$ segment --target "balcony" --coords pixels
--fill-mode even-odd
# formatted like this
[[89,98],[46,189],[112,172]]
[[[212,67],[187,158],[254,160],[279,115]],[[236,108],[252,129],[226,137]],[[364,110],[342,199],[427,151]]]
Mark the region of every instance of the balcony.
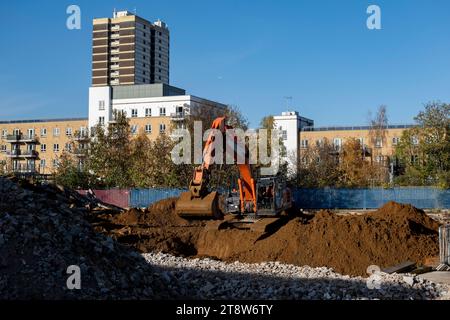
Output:
[[110,65],[111,69],[118,69],[119,68],[119,64],[112,64]]
[[119,54],[119,49],[112,49],[111,52],[111,54]]
[[7,135],[6,138],[7,142],[12,143],[36,143],[37,141],[37,136],[35,135],[25,135],[18,133],[20,134]]
[[111,39],[116,39],[120,37],[120,35],[117,31],[117,33],[112,33],[111,35]]
[[176,121],[183,121],[185,118],[185,113],[183,112],[177,112],[175,113],[171,113],[170,116],[171,120]]
[[87,155],[87,150],[85,149],[75,148],[77,149],[74,149],[72,153],[74,153],[72,154],[78,157],[86,157]]
[[111,27],[111,29],[112,31],[116,31],[120,29],[120,25],[115,25]]
[[119,77],[119,72],[117,71],[115,72],[113,72],[109,75],[112,77]]
[[118,41],[112,41],[111,43],[111,47],[116,47],[120,45],[120,42]]
[[24,150],[16,149],[18,150],[14,150],[8,151],[6,152],[6,156],[12,158],[34,158],[38,156],[38,154],[36,150]]
[[87,134],[83,133],[79,133],[74,136],[74,140],[77,141],[86,141],[90,138],[89,137]]
[[111,56],[111,61],[118,61],[119,60],[119,56]]
[[13,134],[11,135],[7,135],[6,137],[6,141],[10,143],[19,142],[20,142],[22,135],[20,134]]

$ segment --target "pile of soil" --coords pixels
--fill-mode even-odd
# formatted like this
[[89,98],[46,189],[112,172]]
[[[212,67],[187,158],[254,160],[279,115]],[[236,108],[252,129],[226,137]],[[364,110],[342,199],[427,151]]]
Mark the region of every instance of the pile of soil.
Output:
[[366,270],[369,265],[377,265],[381,268],[389,267],[408,260],[421,262],[438,254],[438,223],[427,216],[425,212],[410,205],[389,202],[375,212],[359,215],[340,215],[328,210],[321,210],[308,219],[304,217],[294,217],[273,233],[263,236],[259,233],[237,228],[230,228],[219,230],[204,228],[207,221],[189,221],[176,216],[175,209],[176,197],[158,202],[144,211],[133,209],[114,217],[115,230],[105,230],[120,242],[134,247],[143,252],[159,251],[184,256],[207,256],[229,261],[253,262],[276,261],[298,265],[308,265],[313,267],[324,266],[331,267],[338,272],[343,274],[367,276]]
[[423,262],[426,258],[438,255],[438,223],[427,216],[425,212],[412,206],[389,202],[375,212],[362,215],[337,215],[330,211],[319,211],[308,223],[298,217],[292,220],[269,237],[258,240],[258,235],[240,230],[229,230],[210,232],[203,232],[198,243],[198,253],[204,255],[212,255],[225,260],[237,260],[247,262],[257,262],[271,260],[276,260],[297,265],[322,266],[328,266],[343,274],[367,276],[366,270],[369,265],[377,265],[381,268],[389,267],[408,260]]
[[196,245],[199,235],[205,224],[205,221],[188,221],[178,216],[175,212],[175,205],[177,198],[169,198],[160,201],[145,209],[137,209],[133,208],[115,215],[105,215],[100,223],[96,223],[96,230],[112,236],[120,243],[133,247],[142,252],[150,252],[154,251],[174,254],[184,256],[192,256],[197,254]]

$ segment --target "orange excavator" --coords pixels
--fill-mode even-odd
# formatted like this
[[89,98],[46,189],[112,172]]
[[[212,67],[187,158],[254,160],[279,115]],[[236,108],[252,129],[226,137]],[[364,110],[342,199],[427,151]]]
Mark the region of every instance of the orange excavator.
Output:
[[[239,170],[238,187],[238,192],[232,192],[221,198],[225,200],[221,207],[219,204],[219,193],[216,191],[210,191],[207,187],[211,173],[212,161],[215,155],[215,133],[211,132],[205,144],[203,152],[203,160],[202,164],[195,168],[192,179],[189,186],[189,191],[182,193],[177,202],[175,210],[178,215],[185,218],[190,218],[194,217],[198,218],[207,217],[211,218],[222,219],[224,214],[227,215],[239,216],[249,222],[253,222],[261,220],[260,218],[271,216],[273,217],[292,207],[291,195],[290,190],[286,186],[284,181],[277,176],[266,176],[256,179],[253,178],[251,167],[248,161],[248,150],[245,146],[245,162],[242,164],[236,164]],[[219,117],[213,121],[211,128],[219,130],[225,139],[226,129],[233,129],[225,123],[225,117]],[[234,158],[236,163],[236,155]]]

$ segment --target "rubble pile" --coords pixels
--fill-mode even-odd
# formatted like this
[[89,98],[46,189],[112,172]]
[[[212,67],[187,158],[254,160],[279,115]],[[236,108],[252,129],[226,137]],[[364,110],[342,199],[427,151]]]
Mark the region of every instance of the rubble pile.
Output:
[[[145,298],[165,298],[170,296],[163,283],[153,272],[151,268],[139,254],[118,244],[109,237],[95,232],[85,217],[103,206],[73,192],[52,186],[37,186],[26,184],[20,185],[4,177],[0,177],[0,299],[55,299],[116,298],[122,299]],[[67,281],[72,273],[67,273],[68,267],[72,265],[80,267],[81,289],[68,290]],[[114,212],[116,208],[109,208]]]
[[433,283],[411,274],[394,274],[380,273],[374,274],[367,278],[342,275],[329,268],[323,267],[314,268],[307,266],[302,267],[276,262],[266,262],[254,264],[237,262],[227,263],[209,258],[201,259],[189,259],[161,253],[149,253],[143,255],[147,261],[156,267],[160,267],[166,282],[177,287],[177,291],[194,299],[301,299],[312,300],[323,299],[327,300],[374,299],[449,299],[449,286]]

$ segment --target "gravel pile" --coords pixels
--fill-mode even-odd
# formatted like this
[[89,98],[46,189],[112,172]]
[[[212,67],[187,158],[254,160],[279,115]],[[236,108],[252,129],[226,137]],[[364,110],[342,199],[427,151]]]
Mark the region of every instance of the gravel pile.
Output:
[[433,283],[410,274],[395,274],[377,273],[368,278],[347,276],[339,274],[328,268],[313,268],[306,266],[302,267],[276,262],[268,262],[253,264],[236,262],[228,263],[210,259],[189,259],[161,253],[147,253],[142,256],[156,269],[167,284],[180,294],[196,299],[336,299],[340,300],[353,299],[441,299],[447,295],[449,290],[448,286]]
[[[100,207],[93,208],[91,202],[75,193],[48,186],[20,185],[6,178],[0,177],[0,299],[103,299],[166,298],[172,295],[167,291],[162,280],[153,274],[153,270],[139,254],[117,243],[110,238],[94,231],[86,216],[96,210],[105,210]],[[77,265],[80,269],[81,289],[68,289],[67,280],[74,273],[67,274],[70,265]]]

